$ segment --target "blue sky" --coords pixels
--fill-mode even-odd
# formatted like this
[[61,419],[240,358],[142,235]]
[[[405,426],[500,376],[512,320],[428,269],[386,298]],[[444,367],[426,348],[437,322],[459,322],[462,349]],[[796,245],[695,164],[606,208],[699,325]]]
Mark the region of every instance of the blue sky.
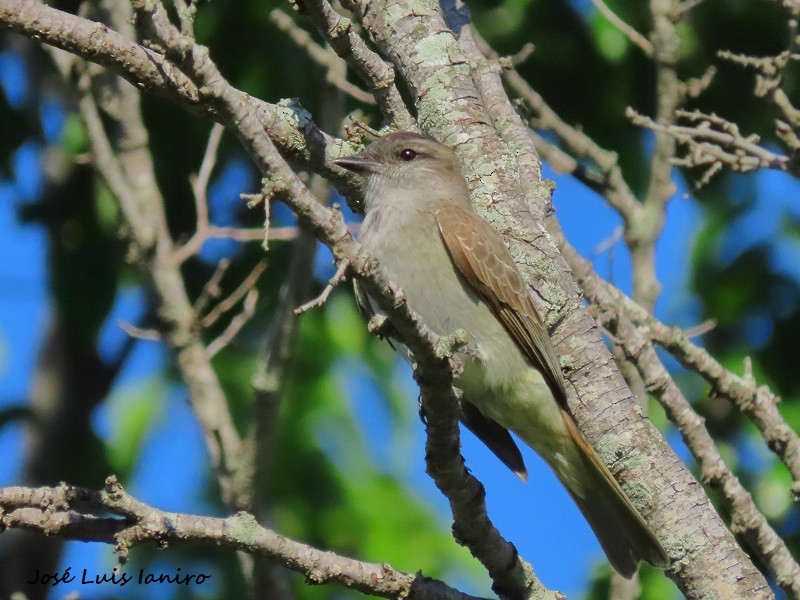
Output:
[[[16,212],[23,203],[35,201],[42,189],[41,157],[45,144],[57,142],[65,118],[61,107],[53,102],[44,102],[41,114],[43,140],[25,144],[16,151],[8,179],[0,179],[0,255],[11,258],[0,262],[0,409],[25,403],[38,350],[49,315],[45,235],[39,227],[19,223]],[[515,542],[521,554],[532,562],[545,583],[575,598],[585,587],[589,570],[603,560],[600,548],[578,511],[548,468],[527,448],[523,451],[531,473],[529,484],[522,484],[468,433],[463,436],[463,451],[470,469],[486,486],[489,511],[499,529]],[[143,500],[166,510],[206,513],[212,509],[202,501],[207,459],[198,425],[187,407],[185,389],[158,383],[169,359],[161,344],[139,340],[111,394],[92,417],[95,429],[105,440],[116,440],[116,421],[145,386],[161,385],[156,394],[161,404],[155,409],[130,491]],[[599,255],[594,250],[613,235],[621,221],[601,199],[570,178],[547,172],[546,176],[558,182],[554,200],[558,217],[569,239],[583,255],[591,258],[602,277],[610,277],[625,291],[630,292],[630,260],[622,243]],[[381,402],[373,400],[378,392],[360,364],[343,361],[339,377],[366,432],[368,445],[376,462],[397,473],[434,508],[446,529],[450,523],[447,503],[424,472],[424,434],[421,423],[415,424],[411,458],[403,465],[391,465],[389,420]],[[699,322],[698,304],[687,290],[690,249],[703,215],[694,199],[684,197],[685,185],[676,179],[679,190],[669,207],[664,233],[658,244],[657,271],[664,288],[656,312],[666,322],[690,325]],[[754,184],[742,185],[743,195],[759,190],[758,201],[735,222],[719,251],[730,261],[749,246],[774,236],[787,210],[797,217],[798,183],[777,173],[761,174]],[[212,220],[222,225],[231,224],[232,207],[239,204],[239,192],[251,191],[255,184],[250,170],[238,161],[221,163],[210,190]],[[117,326],[118,319],[133,320],[144,305],[140,290],[127,288],[121,292],[99,343],[103,356],[110,357],[118,351],[124,336]],[[0,485],[18,484],[21,428],[13,423],[0,429]],[[24,70],[12,54],[0,54],[0,85],[12,106],[21,106],[29,96]],[[111,568],[115,559],[106,545],[71,543],[62,564],[76,567]],[[774,247],[775,267],[800,280],[797,241],[788,240]],[[215,241],[203,247],[202,258],[211,261],[238,251],[233,241]],[[396,377],[411,403],[416,403],[416,392],[407,367],[398,360]],[[320,251],[314,273],[322,282],[332,274],[331,254]],[[108,591],[95,587],[79,590],[82,598],[98,597]],[[287,224],[293,219],[284,209],[276,210],[276,224]],[[675,434],[668,437],[683,458],[687,455]],[[167,594],[168,587],[154,586],[147,593]],[[167,553],[163,555],[164,569],[174,569]]]

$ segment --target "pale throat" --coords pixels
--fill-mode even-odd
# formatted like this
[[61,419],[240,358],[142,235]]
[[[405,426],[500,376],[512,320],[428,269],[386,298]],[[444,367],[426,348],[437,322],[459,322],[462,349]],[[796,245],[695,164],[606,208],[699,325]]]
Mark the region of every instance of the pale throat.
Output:
[[469,206],[469,197],[465,181],[461,176],[455,177],[450,173],[442,173],[432,169],[416,169],[411,172],[397,170],[388,174],[374,174],[367,178],[365,196],[367,201],[366,210],[370,210],[374,207],[402,204],[413,204],[417,210],[433,210],[443,204],[449,202],[463,206]]

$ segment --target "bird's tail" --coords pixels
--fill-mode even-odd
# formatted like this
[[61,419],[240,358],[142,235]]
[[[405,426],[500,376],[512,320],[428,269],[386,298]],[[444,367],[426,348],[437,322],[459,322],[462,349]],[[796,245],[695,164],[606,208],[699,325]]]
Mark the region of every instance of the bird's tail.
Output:
[[662,545],[630,501],[618,483],[592,447],[580,433],[570,415],[564,413],[563,417],[583,466],[580,486],[576,486],[555,469],[597,537],[612,566],[624,577],[631,578],[636,571],[640,560],[657,567],[669,566],[669,559]]

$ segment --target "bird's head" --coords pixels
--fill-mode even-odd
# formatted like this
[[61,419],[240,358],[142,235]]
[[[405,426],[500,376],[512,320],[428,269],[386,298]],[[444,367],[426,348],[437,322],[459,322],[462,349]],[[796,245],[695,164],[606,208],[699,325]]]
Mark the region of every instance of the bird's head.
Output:
[[365,176],[367,187],[365,201],[367,211],[374,204],[389,196],[388,190],[406,194],[410,191],[423,191],[432,202],[438,197],[444,200],[457,201],[461,198],[468,198],[466,183],[460,169],[460,163],[455,153],[448,147],[425,135],[411,132],[396,132],[377,139],[362,154],[334,159],[334,164]]

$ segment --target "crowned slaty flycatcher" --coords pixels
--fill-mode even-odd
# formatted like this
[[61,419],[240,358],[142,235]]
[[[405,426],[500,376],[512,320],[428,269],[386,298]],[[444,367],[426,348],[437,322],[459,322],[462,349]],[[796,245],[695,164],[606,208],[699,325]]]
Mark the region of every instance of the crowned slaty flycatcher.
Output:
[[[360,235],[362,246],[377,258],[391,280],[402,289],[411,307],[435,333],[445,337],[460,329],[466,332],[470,351],[460,354],[464,366],[455,383],[462,391],[461,420],[505,464],[525,481],[528,472],[509,430],[513,431],[551,466],[591,526],[614,569],[630,579],[641,560],[660,567],[669,564],[665,550],[576,425],[567,405],[564,378],[547,332],[533,304],[527,288],[499,234],[473,211],[458,159],[452,150],[428,137],[402,131],[377,139],[363,154],[334,160],[337,165],[365,176],[365,216]],[[370,315],[378,309],[358,288],[359,303]]]

